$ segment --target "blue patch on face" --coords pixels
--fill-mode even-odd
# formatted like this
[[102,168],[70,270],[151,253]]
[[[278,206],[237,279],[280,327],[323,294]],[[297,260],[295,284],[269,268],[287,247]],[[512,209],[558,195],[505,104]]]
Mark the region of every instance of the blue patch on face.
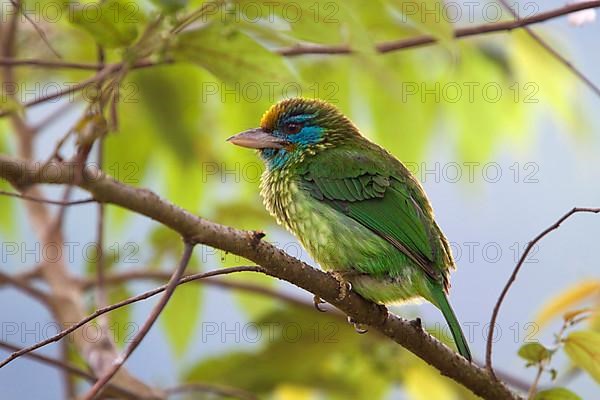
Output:
[[[275,169],[283,167],[295,154],[299,154],[311,145],[319,143],[322,139],[324,135],[324,128],[312,124],[317,113],[311,114],[302,114],[285,117],[278,123],[277,127],[272,133],[272,135],[284,139],[293,145],[294,150],[291,152],[285,149],[265,149],[261,150],[261,155],[269,167]],[[298,132],[293,134],[286,134],[285,127],[289,124],[300,124],[302,129]]]

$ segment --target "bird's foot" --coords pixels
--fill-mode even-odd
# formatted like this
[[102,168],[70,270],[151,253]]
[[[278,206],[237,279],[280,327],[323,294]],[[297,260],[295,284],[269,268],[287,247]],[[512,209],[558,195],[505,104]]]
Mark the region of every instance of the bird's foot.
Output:
[[318,295],[314,295],[313,300],[314,307],[320,312],[324,312],[328,311],[320,307],[320,304],[325,304],[326,302],[321,299]]
[[330,275],[336,279],[339,285],[340,290],[337,299],[339,301],[344,300],[348,295],[352,289],[352,285],[351,282],[346,279],[345,278],[343,273],[335,271],[331,272],[330,271]]
[[355,330],[358,334],[364,334],[368,332],[368,330],[367,325],[358,323],[349,316],[347,318],[349,324],[353,325],[353,326]]

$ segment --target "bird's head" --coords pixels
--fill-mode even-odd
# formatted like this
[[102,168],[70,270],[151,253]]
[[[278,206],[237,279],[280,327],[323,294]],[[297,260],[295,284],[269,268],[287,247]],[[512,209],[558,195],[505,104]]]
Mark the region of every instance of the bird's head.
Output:
[[226,139],[230,142],[239,146],[258,149],[262,157],[270,168],[282,167],[309,154],[314,154],[347,141],[360,135],[358,129],[334,106],[324,101],[320,100],[301,98],[291,98],[279,102],[266,111],[261,120],[260,127],[248,130]]

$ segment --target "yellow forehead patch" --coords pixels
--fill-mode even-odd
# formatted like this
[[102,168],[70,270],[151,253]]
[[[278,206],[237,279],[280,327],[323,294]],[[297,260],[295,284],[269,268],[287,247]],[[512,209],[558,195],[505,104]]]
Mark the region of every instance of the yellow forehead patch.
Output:
[[263,115],[260,122],[260,127],[265,130],[269,131],[274,129],[279,119],[284,113],[291,112],[306,112],[313,113],[319,110],[328,110],[334,113],[338,113],[337,109],[333,106],[323,100],[303,98],[298,97],[283,100],[270,107]]
[[280,116],[285,109],[283,102],[279,102],[271,106],[263,115],[260,122],[260,127],[264,130],[269,131],[273,130]]

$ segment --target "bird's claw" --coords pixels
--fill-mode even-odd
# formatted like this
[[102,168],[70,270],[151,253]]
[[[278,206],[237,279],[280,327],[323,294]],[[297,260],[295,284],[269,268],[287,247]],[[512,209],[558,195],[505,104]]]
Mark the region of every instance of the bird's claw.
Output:
[[335,271],[334,271],[330,273],[337,281],[339,285],[340,290],[337,299],[339,301],[344,300],[348,295],[352,289],[352,285],[351,282],[345,279],[342,273]]
[[353,325],[354,329],[355,329],[356,333],[360,334],[364,334],[368,332],[367,326],[363,324],[361,324],[352,319],[349,315],[347,318],[349,324]]
[[320,307],[320,304],[324,304],[325,303],[318,295],[314,295],[313,300],[314,307],[320,312],[326,312],[326,310]]

